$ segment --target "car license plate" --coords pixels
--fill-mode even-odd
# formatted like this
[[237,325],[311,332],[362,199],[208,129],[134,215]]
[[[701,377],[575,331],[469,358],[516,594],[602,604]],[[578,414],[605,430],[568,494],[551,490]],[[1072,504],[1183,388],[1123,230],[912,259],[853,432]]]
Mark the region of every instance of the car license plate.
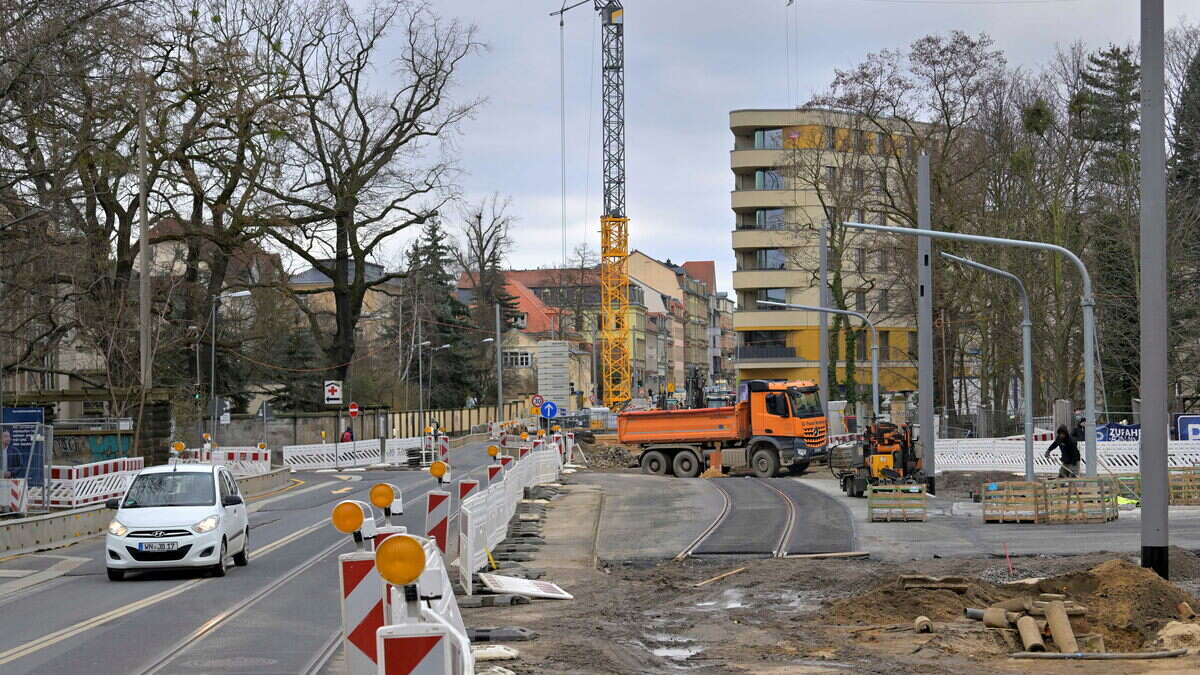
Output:
[[139,551],[172,551],[178,549],[178,542],[139,542]]

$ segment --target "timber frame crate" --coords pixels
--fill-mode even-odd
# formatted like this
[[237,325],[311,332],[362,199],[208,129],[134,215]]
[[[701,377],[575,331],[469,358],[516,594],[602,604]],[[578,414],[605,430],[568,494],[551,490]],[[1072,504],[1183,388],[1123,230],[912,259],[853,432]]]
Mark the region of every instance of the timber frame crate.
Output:
[[868,521],[873,522],[883,521],[887,522],[898,521],[927,521],[927,496],[923,486],[914,484],[900,484],[898,485],[872,485],[868,487],[867,500]]
[[1048,523],[1104,523],[1118,518],[1117,497],[1118,493],[1115,485],[1107,478],[1055,479],[1046,481]]
[[1110,477],[1114,484],[1118,497],[1126,497],[1140,500],[1142,492],[1141,485],[1141,473],[1122,473],[1120,474],[1115,474]]
[[1007,481],[983,484],[981,492],[983,509],[983,518],[985,523],[1047,523],[1048,507],[1045,484],[1037,481]]
[[1194,467],[1170,467],[1168,476],[1169,484],[1169,505],[1200,505],[1200,468]]

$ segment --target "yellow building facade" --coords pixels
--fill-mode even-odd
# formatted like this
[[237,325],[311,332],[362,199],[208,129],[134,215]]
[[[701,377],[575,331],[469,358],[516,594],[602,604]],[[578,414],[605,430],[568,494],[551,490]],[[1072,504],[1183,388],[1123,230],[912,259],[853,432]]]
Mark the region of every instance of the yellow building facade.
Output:
[[[735,223],[731,241],[736,264],[732,283],[738,303],[733,326],[739,337],[734,359],[738,380],[756,379],[819,380],[819,313],[778,309],[759,304],[760,300],[815,306],[820,303],[817,286],[818,228],[832,220],[889,223],[881,207],[871,210],[889,180],[888,163],[907,156],[908,139],[900,133],[882,133],[847,114],[815,109],[732,110],[729,125],[735,141],[730,156],[736,186],[730,196]],[[889,244],[865,237],[842,247],[843,286],[851,300],[847,309],[863,312],[879,331],[881,392],[916,389],[915,324],[907,292],[898,281],[901,270],[912,270],[912,262]],[[856,384],[867,390],[871,383],[869,332],[863,332],[856,346],[854,363]],[[849,367],[843,355],[838,364],[838,381],[843,382]],[[830,329],[830,341],[844,351],[844,337]],[[858,319],[850,319],[851,330],[865,330]]]

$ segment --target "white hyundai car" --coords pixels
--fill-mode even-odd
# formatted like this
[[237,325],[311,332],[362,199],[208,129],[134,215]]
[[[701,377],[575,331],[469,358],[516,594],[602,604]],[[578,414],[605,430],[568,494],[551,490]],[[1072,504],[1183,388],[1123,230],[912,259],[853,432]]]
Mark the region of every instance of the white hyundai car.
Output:
[[206,464],[173,464],[144,469],[135,478],[122,499],[110,499],[105,505],[117,511],[108,528],[105,551],[108,577],[114,581],[122,580],[127,571],[169,568],[206,568],[215,576],[224,576],[229,557],[238,566],[247,566],[249,553],[249,531],[246,507],[236,481],[225,467]]

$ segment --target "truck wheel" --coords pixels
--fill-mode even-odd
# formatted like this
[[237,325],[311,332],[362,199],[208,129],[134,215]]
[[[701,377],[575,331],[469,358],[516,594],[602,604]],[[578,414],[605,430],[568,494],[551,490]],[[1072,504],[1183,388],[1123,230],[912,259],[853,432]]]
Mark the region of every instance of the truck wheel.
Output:
[[673,465],[675,475],[679,477],[690,478],[697,477],[700,473],[700,462],[694,453],[688,450],[684,450],[677,453],[674,458]]
[[654,451],[649,451],[643,454],[641,464],[644,473],[655,475],[666,475],[668,464],[665,456],[661,451]]
[[775,476],[779,471],[780,465],[777,453],[771,449],[760,449],[753,454],[751,464],[756,476],[765,478]]

